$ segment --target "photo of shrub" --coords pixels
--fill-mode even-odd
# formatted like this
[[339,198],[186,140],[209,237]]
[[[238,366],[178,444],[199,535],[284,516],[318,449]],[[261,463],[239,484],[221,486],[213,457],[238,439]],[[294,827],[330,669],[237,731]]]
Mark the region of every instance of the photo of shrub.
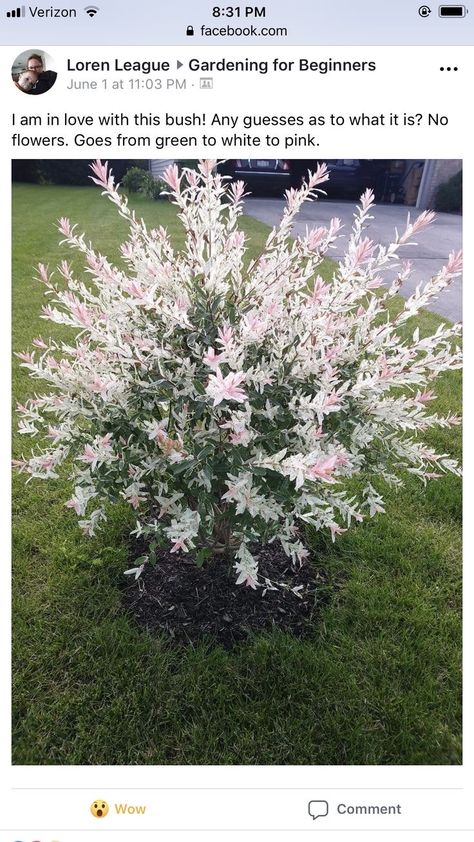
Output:
[[[155,189],[153,174],[135,165],[124,178],[125,191],[115,181],[112,163],[91,163],[92,187],[15,184],[14,207],[19,219],[41,206],[42,225],[14,227],[15,389],[19,422],[15,445],[14,687],[15,707],[14,759],[19,763],[139,763],[380,764],[460,762],[460,473],[459,458],[461,326],[429,312],[433,302],[460,278],[461,251],[452,249],[431,274],[402,297],[413,273],[409,248],[438,224],[431,210],[412,211],[386,242],[372,238],[377,196],[369,186],[361,193],[349,226],[333,214],[322,224],[296,226],[323,194],[332,169],[322,162],[312,167],[276,201],[280,220],[270,227],[254,218],[245,181],[221,174],[214,160],[164,166]],[[149,741],[140,742],[140,721],[149,721]],[[343,251],[336,262],[331,256],[343,240]]]

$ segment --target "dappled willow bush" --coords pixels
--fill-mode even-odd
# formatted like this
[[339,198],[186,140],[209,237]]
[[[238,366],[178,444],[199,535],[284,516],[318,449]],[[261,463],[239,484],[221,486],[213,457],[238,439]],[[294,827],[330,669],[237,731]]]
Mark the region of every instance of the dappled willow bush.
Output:
[[[39,275],[48,299],[41,317],[76,330],[70,341],[35,338],[32,350],[18,355],[33,379],[45,381],[49,388],[20,407],[20,433],[40,440],[32,454],[15,462],[18,468],[36,479],[54,479],[65,459],[74,479],[74,492],[65,505],[76,511],[83,531],[92,536],[106,518],[106,503],[124,499],[136,512],[136,533],[147,537],[149,552],[132,571],[138,575],[160,546],[194,554],[198,564],[232,554],[239,583],[255,587],[262,583],[251,543],[278,540],[295,564],[308,555],[299,532],[305,522],[336,537],[354,522],[384,511],[383,486],[398,486],[407,471],[425,483],[447,471],[459,473],[458,463],[445,454],[437,454],[421,440],[423,431],[459,423],[456,416],[430,413],[431,381],[442,372],[460,367],[459,325],[441,325],[432,336],[421,336],[418,327],[407,333],[406,322],[451,283],[461,270],[461,255],[450,254],[447,264],[408,298],[392,318],[387,305],[410,273],[410,265],[399,261],[399,250],[433,220],[433,213],[423,212],[387,245],[376,245],[365,235],[375,197],[369,189],[362,195],[344,256],[328,283],[317,273],[324,256],[341,232],[337,217],[292,239],[293,221],[304,202],[314,200],[329,174],[323,164],[297,189],[288,189],[282,220],[270,233],[260,256],[246,260],[247,238],[239,226],[245,186],[216,174],[214,161],[201,161],[198,171],[170,166],[164,176],[185,233],[185,248],[177,251],[163,227],[151,230],[130,210],[106,163],[92,164],[93,178],[130,226],[129,238],[121,247],[124,264],[116,268],[65,217],[58,221],[64,244],[82,254],[86,273],[79,278],[65,259],[55,275],[40,263]],[[360,475],[359,491],[349,491],[351,479]]]

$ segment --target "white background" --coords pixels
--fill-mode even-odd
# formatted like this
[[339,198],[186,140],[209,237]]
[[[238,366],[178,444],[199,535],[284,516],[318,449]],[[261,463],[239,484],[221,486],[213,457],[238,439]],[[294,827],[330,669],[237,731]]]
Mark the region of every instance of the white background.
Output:
[[[2,378],[2,533],[4,546],[1,571],[2,676],[9,672],[9,555],[6,548],[9,531],[9,421],[9,343],[10,231],[8,225],[11,157],[121,158],[130,157],[231,157],[223,148],[157,151],[120,148],[78,148],[73,145],[74,133],[107,134],[121,129],[70,129],[67,148],[10,149],[10,114],[89,114],[144,111],[158,114],[196,112],[243,114],[275,113],[279,115],[345,113],[438,113],[448,115],[449,126],[376,128],[327,127],[312,130],[319,140],[319,149],[287,151],[234,149],[231,156],[301,158],[463,158],[465,183],[464,236],[466,251],[466,288],[464,306],[466,329],[466,429],[473,427],[469,397],[472,372],[471,322],[473,254],[472,250],[473,186],[471,92],[473,66],[468,48],[431,47],[376,47],[159,48],[41,47],[53,56],[59,75],[55,88],[41,96],[26,96],[14,88],[9,77],[13,58],[29,45],[2,48],[0,64],[3,122],[0,162],[0,190],[3,197],[0,258],[2,283],[1,337],[4,366]],[[466,829],[474,826],[470,812],[473,793],[472,664],[472,566],[465,564],[465,688],[464,765],[460,767],[74,767],[10,767],[10,680],[2,681],[1,700],[2,826],[12,830],[1,839],[42,840],[86,839],[85,833],[68,835],[67,830],[98,831],[87,806],[96,797],[151,805],[145,817],[118,817],[110,814],[101,832],[116,842],[118,835],[105,832],[110,828],[122,829],[119,839],[135,838],[138,828],[175,828],[230,829],[294,828],[293,832],[277,838],[293,838],[296,830],[314,831],[315,825],[305,811],[308,799],[326,798],[333,805],[340,803],[405,803],[403,817],[340,817],[333,808],[328,817],[318,820],[325,829]],[[162,76],[190,80],[188,91],[95,92],[67,91],[70,79],[158,78],[160,74],[65,73],[66,57],[76,60],[170,60],[174,69],[178,58],[185,66]],[[190,56],[208,60],[221,58],[284,59],[375,60],[378,68],[374,73],[229,73],[191,73],[185,68]],[[214,76],[214,91],[199,90],[199,75]],[[470,475],[472,447],[467,439],[465,451],[466,476]],[[229,789],[213,795],[192,791],[194,787]],[[473,557],[469,531],[465,537],[465,559]],[[151,134],[180,134],[181,129],[151,129]],[[440,73],[439,66],[458,65],[458,73]],[[295,129],[263,129],[281,137]],[[176,832],[159,838],[188,839],[190,835]],[[51,135],[66,134],[65,128],[51,127]],[[470,489],[467,485],[464,496],[469,513]],[[173,788],[163,793],[141,788]],[[120,130],[126,135],[134,132],[131,126]],[[47,788],[67,788],[58,793]],[[211,836],[224,840],[223,832]],[[336,831],[327,838],[340,838]],[[23,128],[24,135],[36,130]]]

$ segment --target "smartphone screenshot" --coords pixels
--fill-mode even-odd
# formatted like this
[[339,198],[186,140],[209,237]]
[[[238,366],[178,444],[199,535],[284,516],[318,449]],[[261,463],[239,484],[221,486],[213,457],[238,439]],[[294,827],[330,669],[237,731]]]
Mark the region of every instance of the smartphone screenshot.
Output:
[[263,0],[255,4],[105,0],[90,5],[16,5],[5,0],[0,11],[2,352],[2,496],[0,774],[0,842],[125,842],[304,839],[471,840],[474,771],[470,491],[461,478],[472,462],[471,425],[471,367],[467,365],[463,406],[463,353],[472,358],[473,183],[472,102],[474,9],[467,4],[442,4]]

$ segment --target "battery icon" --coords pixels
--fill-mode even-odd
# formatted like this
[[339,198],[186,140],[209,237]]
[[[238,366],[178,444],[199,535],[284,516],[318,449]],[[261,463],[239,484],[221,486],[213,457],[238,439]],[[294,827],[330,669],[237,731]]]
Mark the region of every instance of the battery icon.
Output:
[[439,16],[442,17],[457,18],[466,16],[466,7],[463,5],[443,5],[439,7]]

